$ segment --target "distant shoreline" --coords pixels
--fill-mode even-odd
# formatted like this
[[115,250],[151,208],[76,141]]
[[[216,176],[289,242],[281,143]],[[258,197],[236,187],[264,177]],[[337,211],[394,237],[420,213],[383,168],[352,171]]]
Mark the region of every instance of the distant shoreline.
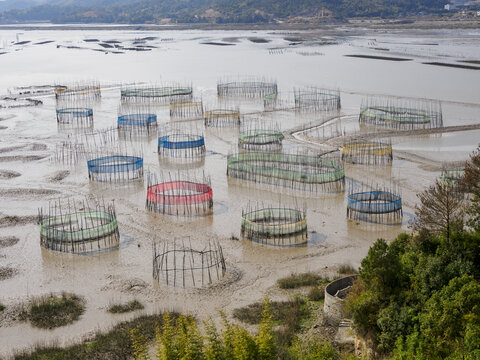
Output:
[[199,24],[169,24],[165,25],[159,24],[88,24],[81,23],[77,24],[59,24],[41,23],[19,24],[0,24],[0,30],[22,30],[26,31],[47,30],[88,30],[109,31],[116,30],[158,31],[185,30],[288,30],[292,31],[311,30],[335,30],[339,27],[346,26],[350,28],[363,29],[367,30],[370,29],[426,30],[431,29],[480,29],[480,19],[473,18],[463,19],[425,18],[410,18],[390,20],[378,19],[351,19],[345,22],[339,21],[333,21],[317,23],[300,23],[236,24],[211,24],[207,23]]

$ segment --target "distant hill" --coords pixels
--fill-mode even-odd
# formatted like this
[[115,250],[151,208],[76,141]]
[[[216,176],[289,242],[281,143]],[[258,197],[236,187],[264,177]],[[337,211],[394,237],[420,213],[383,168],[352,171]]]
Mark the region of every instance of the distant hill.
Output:
[[[391,18],[413,14],[424,13],[436,13],[441,12],[446,0],[8,0],[0,3],[0,22],[11,22],[48,21],[56,23],[159,23],[168,19],[173,22],[188,23],[196,22],[237,23],[254,23],[271,22],[277,19],[286,19],[298,17],[316,17],[323,13],[338,18],[363,17],[378,17]],[[18,3],[16,8],[13,3]]]

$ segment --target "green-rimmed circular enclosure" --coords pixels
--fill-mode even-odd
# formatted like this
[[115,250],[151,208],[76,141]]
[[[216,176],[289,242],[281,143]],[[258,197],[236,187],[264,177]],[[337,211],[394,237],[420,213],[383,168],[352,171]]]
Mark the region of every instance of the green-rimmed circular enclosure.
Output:
[[266,150],[274,151],[280,149],[282,145],[282,140],[285,138],[282,132],[276,130],[260,129],[255,129],[253,130],[248,130],[240,133],[238,141],[240,147],[246,150],[255,150],[253,151]]
[[369,106],[361,109],[359,119],[360,122],[377,126],[382,126],[394,129],[404,130],[441,127],[443,125],[441,112],[422,109],[418,109],[405,107],[373,106]]
[[118,223],[114,211],[85,211],[53,216],[41,217],[39,221],[40,227],[40,231],[41,245],[49,249],[65,252],[80,253],[111,248],[118,245],[119,241]]
[[343,190],[344,186],[344,170],[342,162],[332,158],[316,156],[289,154],[270,152],[247,152],[245,153],[232,154],[227,157],[227,176],[260,183],[264,183],[308,191],[330,190],[337,191]]
[[[286,245],[290,246],[304,244],[307,240],[307,222],[305,212],[299,210],[288,208],[266,208],[250,211],[242,212],[241,232],[242,236],[250,240],[273,245]],[[276,241],[282,239],[285,241]]]
[[168,101],[172,99],[187,99],[191,98],[193,91],[192,87],[184,87],[167,86],[163,87],[153,87],[131,88],[121,90],[121,100],[128,101],[162,101]]

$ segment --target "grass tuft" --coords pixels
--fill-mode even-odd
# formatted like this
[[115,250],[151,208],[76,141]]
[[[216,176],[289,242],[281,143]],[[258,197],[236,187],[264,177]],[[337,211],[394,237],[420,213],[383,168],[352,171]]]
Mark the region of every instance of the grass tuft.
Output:
[[84,313],[85,307],[83,299],[74,294],[63,293],[59,296],[52,294],[46,296],[36,297],[32,299],[26,309],[22,312],[21,317],[30,320],[31,324],[36,327],[50,329],[70,324],[79,319],[80,315]]
[[4,311],[6,307],[2,304],[0,302],[0,312]]
[[322,286],[317,286],[312,288],[311,288],[307,296],[310,301],[320,301],[324,300],[325,294],[325,288]]
[[[155,336],[155,330],[157,326],[161,329],[163,322],[163,314],[157,314],[153,315],[144,315],[130,321],[126,321],[116,325],[111,331],[104,333],[98,333],[93,339],[85,340],[84,342],[63,348],[57,346],[37,347],[29,352],[25,351],[14,355],[14,360],[43,360],[47,359],[64,360],[85,360],[98,359],[107,360],[132,359],[134,355],[131,345],[130,331],[133,329],[138,329],[140,334],[147,342],[153,340]],[[173,313],[171,315],[173,319],[177,318],[179,314]]]
[[139,302],[139,301],[135,299],[125,304],[116,304],[112,305],[108,308],[108,312],[113,313],[124,313],[131,312],[136,310],[140,310],[144,309],[144,305]]
[[300,287],[310,286],[314,286],[318,285],[321,281],[325,280],[320,275],[309,272],[305,273],[293,274],[287,277],[279,279],[277,282],[278,286],[283,289],[292,289]]
[[339,267],[338,272],[340,274],[355,274],[357,273],[356,269],[351,266],[352,265],[346,264],[344,264]]

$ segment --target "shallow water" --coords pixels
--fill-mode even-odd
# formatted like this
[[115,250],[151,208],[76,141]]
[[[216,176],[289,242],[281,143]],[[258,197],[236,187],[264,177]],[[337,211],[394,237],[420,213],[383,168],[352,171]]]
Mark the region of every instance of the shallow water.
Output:
[[[145,186],[142,182],[130,185],[89,184],[85,162],[73,167],[65,167],[49,159],[58,143],[66,138],[71,130],[58,127],[55,118],[55,100],[48,96],[41,107],[0,110],[1,125],[0,148],[22,147],[0,153],[0,170],[16,171],[22,175],[12,178],[0,178],[0,214],[23,216],[37,215],[37,209],[60,197],[83,197],[89,194],[115,201],[120,230],[125,240],[119,250],[87,256],[58,253],[40,248],[38,226],[30,221],[0,228],[0,236],[17,236],[20,240],[16,245],[0,249],[0,265],[18,269],[18,275],[0,282],[0,301],[8,306],[27,300],[31,296],[60,291],[72,291],[87,298],[87,309],[81,320],[71,325],[50,331],[35,329],[28,324],[11,321],[0,328],[0,356],[11,354],[14,349],[27,348],[38,342],[68,343],[133,315],[111,315],[105,311],[110,303],[137,298],[146,305],[146,312],[175,309],[203,317],[216,315],[216,309],[230,310],[261,299],[267,291],[274,297],[283,296],[271,288],[277,279],[292,272],[329,270],[347,262],[357,267],[372,243],[379,237],[391,239],[400,232],[407,231],[417,199],[415,193],[430,184],[439,175],[442,161],[464,160],[479,143],[479,130],[417,137],[398,137],[394,139],[394,160],[392,166],[372,168],[359,165],[346,165],[347,188],[378,184],[398,188],[403,197],[404,213],[402,225],[382,225],[346,220],[346,193],[313,194],[242,183],[226,177],[226,156],[237,149],[238,128],[208,128],[204,130],[207,153],[205,160],[193,166],[171,164],[159,159],[156,152],[156,137],[123,145],[144,155],[145,173],[190,172],[211,177],[214,194],[213,215],[192,218],[156,215],[145,212]],[[281,32],[269,31],[75,31],[23,31],[18,39],[36,42],[55,40],[51,44],[16,46],[10,44],[20,31],[1,32],[0,44],[7,43],[0,58],[0,68],[5,69],[0,79],[0,94],[16,86],[51,84],[95,79],[108,87],[102,91],[102,101],[94,105],[94,129],[103,129],[115,125],[120,95],[119,85],[133,82],[164,83],[170,81],[190,84],[208,107],[217,107],[216,81],[227,76],[256,75],[277,80],[281,94],[291,98],[293,87],[311,85],[341,90],[343,115],[352,115],[341,124],[348,132],[359,131],[357,117],[362,98],[368,94],[387,94],[393,96],[441,100],[445,126],[477,124],[480,105],[480,72],[424,65],[425,58],[441,61],[480,57],[478,32],[388,32],[337,37],[338,45],[316,46],[313,40],[292,47]],[[201,290],[172,288],[152,279],[152,241],[189,244],[201,250],[211,241],[218,241],[223,247],[227,264],[227,280],[219,286]],[[310,241],[307,247],[277,248],[229,238],[239,237],[241,211],[249,204],[275,205],[279,203],[306,209]],[[85,49],[70,49],[56,46],[97,47],[83,39],[119,40],[125,43],[148,36],[159,37],[148,44],[159,47],[147,52],[104,53]],[[297,114],[290,110],[250,115],[245,118],[274,123],[283,131],[327,117],[321,114]],[[372,38],[381,46],[414,59],[407,63],[343,57],[348,54],[380,54]],[[263,110],[263,101],[241,101],[236,104],[243,113]],[[169,122],[168,107],[157,107],[156,111],[160,125]],[[291,151],[308,145],[294,140],[286,140],[282,148]],[[424,162],[413,162],[407,157],[396,157],[396,150],[419,156]],[[233,39],[236,46],[213,46],[200,43],[229,41]],[[270,43],[252,43],[247,37],[269,38]],[[56,180],[54,175],[66,169],[70,173],[62,180]],[[299,35],[322,37],[322,31]],[[282,48],[282,53],[272,53],[269,48]],[[47,144],[44,149],[30,144]],[[441,45],[417,45],[429,42]],[[198,120],[193,126],[203,127]],[[466,40],[459,45],[459,37]]]

